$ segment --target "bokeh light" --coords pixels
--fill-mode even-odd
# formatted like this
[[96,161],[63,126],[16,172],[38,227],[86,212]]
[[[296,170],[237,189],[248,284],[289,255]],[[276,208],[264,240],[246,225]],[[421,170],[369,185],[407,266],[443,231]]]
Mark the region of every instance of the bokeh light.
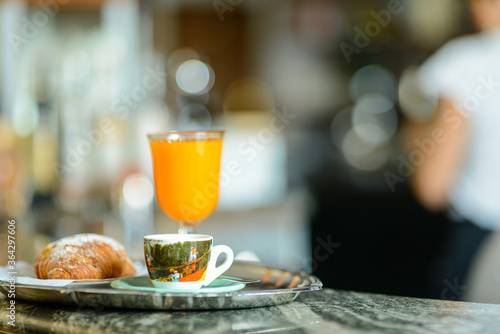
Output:
[[429,121],[433,116],[438,100],[424,95],[418,81],[418,67],[408,67],[402,74],[399,85],[399,102],[402,111],[407,118],[411,121],[419,123],[423,123]]
[[363,171],[373,171],[383,166],[388,160],[390,152],[388,145],[381,145],[377,147],[374,147],[359,137],[353,127],[346,135],[342,143],[342,152],[347,162],[356,169]]
[[134,174],[127,177],[124,182],[123,187],[123,197],[127,205],[135,209],[144,209],[152,203],[154,194],[153,189],[153,185],[150,179],[143,175],[139,174]]
[[393,102],[383,95],[374,93],[365,95],[358,100],[353,108],[352,119],[352,124],[358,136],[366,142],[371,143],[375,146],[388,141],[391,136],[394,135],[397,129],[397,117]]
[[185,93],[193,95],[199,95],[205,93],[210,90],[214,82],[214,77],[213,70],[205,63],[199,60],[192,59],[182,63],[178,68],[176,72],[176,81],[179,88]]
[[354,73],[349,82],[348,88],[351,99],[355,101],[367,94],[373,93],[377,93],[385,96],[395,103],[397,96],[397,82],[393,74],[389,70],[382,66],[378,65],[369,65],[360,69]]
[[396,133],[398,121],[393,102],[383,95],[371,93],[360,97],[354,106],[348,106],[343,109],[336,115],[331,124],[330,129],[330,134],[333,142],[337,148],[341,150],[342,154],[349,165],[358,170],[369,172],[370,171],[375,171],[387,163],[390,153],[390,139]]

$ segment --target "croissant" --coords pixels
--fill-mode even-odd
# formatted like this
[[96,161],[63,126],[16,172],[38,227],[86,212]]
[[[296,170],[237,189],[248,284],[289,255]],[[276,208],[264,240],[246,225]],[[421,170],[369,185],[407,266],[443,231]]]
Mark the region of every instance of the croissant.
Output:
[[45,247],[35,260],[34,270],[37,277],[43,279],[99,279],[121,277],[134,275],[137,271],[128,256],[125,249],[122,245],[112,238],[96,234],[78,234],[73,236],[67,237],[51,243]]

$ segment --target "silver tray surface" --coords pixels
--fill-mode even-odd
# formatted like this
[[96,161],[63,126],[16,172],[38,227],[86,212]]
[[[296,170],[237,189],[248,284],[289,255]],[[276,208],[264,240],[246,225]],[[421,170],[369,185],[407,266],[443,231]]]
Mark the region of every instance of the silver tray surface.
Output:
[[[47,303],[55,303],[61,305],[74,305],[101,308],[154,309],[169,310],[198,310],[250,308],[277,305],[293,301],[302,292],[322,290],[322,282],[316,277],[308,273],[291,271],[265,266],[261,264],[242,262],[234,262],[225,275],[249,279],[260,279],[260,283],[249,284],[243,289],[235,292],[217,293],[163,293],[144,291],[111,289],[110,282],[89,285],[81,284],[74,284],[64,287],[45,287],[16,284],[16,299]],[[0,281],[0,292],[7,295],[9,288],[8,283]]]

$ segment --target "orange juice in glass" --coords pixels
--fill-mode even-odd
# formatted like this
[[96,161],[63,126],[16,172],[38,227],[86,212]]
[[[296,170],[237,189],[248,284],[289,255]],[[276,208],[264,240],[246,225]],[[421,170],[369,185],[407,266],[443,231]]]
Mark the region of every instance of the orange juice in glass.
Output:
[[191,132],[170,132],[148,135],[152,154],[156,195],[159,205],[165,213],[180,224],[179,233],[191,233],[201,220],[210,215],[217,205],[219,192],[219,180],[222,145],[224,131],[193,131]]

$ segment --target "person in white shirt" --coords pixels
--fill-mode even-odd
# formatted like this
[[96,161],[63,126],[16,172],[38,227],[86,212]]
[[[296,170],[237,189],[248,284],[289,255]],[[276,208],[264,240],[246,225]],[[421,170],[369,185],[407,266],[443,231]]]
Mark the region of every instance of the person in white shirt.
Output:
[[[500,0],[468,0],[472,17],[479,33],[457,38],[447,43],[425,62],[420,68],[417,74],[418,85],[425,97],[437,100],[437,110],[432,121],[412,134],[411,139],[428,143],[429,150],[424,162],[418,166],[412,176],[411,183],[417,197],[424,206],[433,211],[448,210],[457,224],[451,224],[444,256],[439,265],[443,288],[446,281],[461,287],[465,286],[469,269],[474,257],[491,230],[500,229]],[[440,133],[437,143],[433,133]],[[460,293],[456,293],[454,297],[460,300]]]

